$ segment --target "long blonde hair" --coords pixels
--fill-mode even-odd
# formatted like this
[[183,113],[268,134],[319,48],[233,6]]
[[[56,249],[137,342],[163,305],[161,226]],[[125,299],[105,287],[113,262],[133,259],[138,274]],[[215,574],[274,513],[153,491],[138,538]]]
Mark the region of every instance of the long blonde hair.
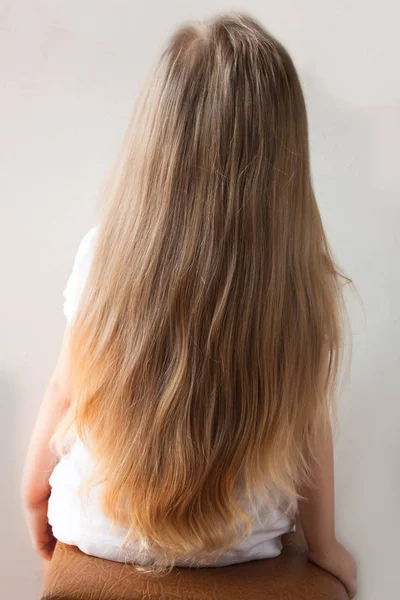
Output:
[[309,457],[317,454],[317,440],[333,416],[343,344],[343,281],[352,282],[338,270],[326,238],[311,181],[306,106],[296,69],[286,49],[251,16],[230,12],[199,23],[185,23],[174,33],[138,98],[123,146],[108,182],[91,268],[71,332],[71,406],[54,439],[61,439],[72,426],[94,456],[95,471],[89,485],[102,483],[101,506],[112,522],[127,528],[127,540],[137,540],[152,559],[146,571],[161,574],[189,556],[197,560],[218,555],[251,532],[251,518],[238,499],[260,494],[273,506],[295,507],[301,485],[311,480]]

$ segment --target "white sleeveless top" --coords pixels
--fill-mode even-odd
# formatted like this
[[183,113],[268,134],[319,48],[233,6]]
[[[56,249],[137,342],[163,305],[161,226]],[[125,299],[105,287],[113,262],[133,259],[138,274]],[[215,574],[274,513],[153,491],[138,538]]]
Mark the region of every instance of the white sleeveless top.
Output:
[[[130,562],[143,565],[150,561],[145,560],[143,552],[139,555],[137,543],[130,542],[123,550],[121,546],[126,534],[126,529],[113,527],[100,508],[99,499],[101,484],[91,490],[88,498],[84,500],[77,493],[77,488],[86,478],[91,468],[91,457],[82,442],[78,439],[67,454],[62,457],[50,476],[51,494],[48,505],[48,520],[52,527],[54,536],[62,542],[76,546],[85,553],[102,558],[122,562]],[[201,561],[191,560],[190,565],[185,562],[176,562],[177,566],[221,566],[277,556],[281,553],[282,547],[280,536],[295,529],[295,520],[294,511],[288,516],[281,510],[272,511],[260,501],[253,510],[243,503],[253,520],[253,530],[251,535],[235,545],[232,549],[220,555],[217,560]],[[64,313],[68,323],[73,321],[89,268],[98,226],[95,226],[86,233],[79,246],[74,262],[73,268],[64,291]]]

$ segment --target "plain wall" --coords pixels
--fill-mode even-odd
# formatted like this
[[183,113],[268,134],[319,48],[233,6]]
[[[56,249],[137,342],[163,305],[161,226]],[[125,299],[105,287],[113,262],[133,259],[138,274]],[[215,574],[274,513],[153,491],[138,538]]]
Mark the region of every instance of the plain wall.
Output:
[[238,4],[204,1],[137,2],[118,0],[53,1],[0,0],[1,227],[1,358],[0,362],[1,402],[1,589],[5,596],[23,600],[37,597],[41,566],[31,549],[19,501],[19,483],[24,454],[40,402],[58,355],[63,331],[62,294],[80,238],[94,224],[97,195],[122,140],[140,84],[172,31],[183,20],[208,17],[222,9],[243,9],[258,18],[289,50],[300,74],[308,107],[313,181],[324,223],[338,262],[354,282],[364,302],[365,312],[353,298],[349,305],[354,336],[352,368],[340,402],[340,435],[336,447],[337,534],[360,562],[360,599],[400,598],[400,571],[398,567],[399,445],[399,307],[400,303],[398,226],[399,220],[399,165],[400,101],[398,9],[395,1],[367,2],[363,0],[324,2],[313,0],[275,2],[250,0]]

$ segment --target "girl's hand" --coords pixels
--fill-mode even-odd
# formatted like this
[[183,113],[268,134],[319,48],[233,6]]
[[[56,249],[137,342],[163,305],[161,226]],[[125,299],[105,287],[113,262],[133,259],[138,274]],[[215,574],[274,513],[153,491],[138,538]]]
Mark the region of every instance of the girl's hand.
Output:
[[317,565],[337,577],[344,584],[351,599],[354,598],[357,591],[357,566],[355,561],[349,552],[336,540],[331,546],[323,550],[315,551],[310,551],[308,554],[309,559]]
[[55,546],[56,540],[53,535],[51,526],[48,522],[47,517],[48,499],[46,498],[40,503],[34,506],[25,505],[24,508],[25,516],[33,548],[40,557],[46,560],[51,560]]

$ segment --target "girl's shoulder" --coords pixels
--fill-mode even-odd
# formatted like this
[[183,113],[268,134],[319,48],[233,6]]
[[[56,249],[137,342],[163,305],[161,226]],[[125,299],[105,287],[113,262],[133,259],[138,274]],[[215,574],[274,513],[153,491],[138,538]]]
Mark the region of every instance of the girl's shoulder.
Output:
[[72,322],[75,315],[84,286],[86,281],[90,266],[99,226],[98,224],[88,230],[82,238],[78,246],[73,263],[72,269],[69,275],[66,286],[63,291],[64,303],[63,308],[64,314],[68,322]]
[[97,224],[91,228],[85,233],[80,242],[77,250],[76,257],[77,260],[82,259],[86,256],[92,251],[97,234],[98,233],[99,225]]

